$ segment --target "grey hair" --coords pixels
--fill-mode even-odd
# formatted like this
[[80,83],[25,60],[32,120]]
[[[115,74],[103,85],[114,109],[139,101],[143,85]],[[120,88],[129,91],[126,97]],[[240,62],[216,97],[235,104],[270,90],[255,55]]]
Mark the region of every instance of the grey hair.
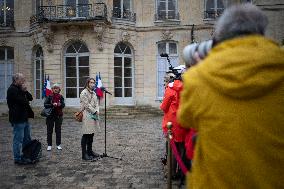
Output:
[[215,27],[215,31],[214,38],[217,43],[225,40],[240,36],[253,34],[257,34],[264,35],[268,24],[268,19],[266,15],[257,7],[256,6],[249,3],[245,3],[247,4],[243,4],[235,5],[225,10],[224,12],[217,22]]
[[14,83],[20,79],[24,78],[24,75],[21,73],[15,73],[12,77],[12,82]]

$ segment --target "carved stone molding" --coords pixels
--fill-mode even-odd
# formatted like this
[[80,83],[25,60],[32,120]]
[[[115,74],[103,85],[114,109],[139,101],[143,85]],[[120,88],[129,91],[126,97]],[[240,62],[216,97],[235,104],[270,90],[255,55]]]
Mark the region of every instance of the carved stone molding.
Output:
[[45,40],[47,46],[47,50],[50,52],[54,51],[53,50],[54,36],[54,32],[52,32],[50,27],[44,27],[42,31],[43,36]]
[[131,37],[129,32],[127,31],[122,31],[121,34],[121,40],[124,42],[129,42]]
[[53,5],[53,1],[52,0],[48,0],[48,6],[52,6]]
[[213,27],[210,34],[212,36],[214,36],[215,30]]
[[165,31],[163,31],[161,35],[161,39],[164,40],[171,40],[173,37],[173,33],[171,31],[167,30]]
[[39,37],[37,32],[33,32],[35,33],[32,33],[31,39],[32,37],[33,46],[35,46],[39,44]]
[[94,28],[95,38],[96,40],[97,38],[97,46],[98,50],[102,51],[104,47],[103,46],[103,42],[104,34],[106,33],[106,29],[107,29],[105,25],[106,24],[95,24],[93,30]]
[[0,41],[0,46],[7,46],[7,39],[5,38],[1,38]]
[[66,36],[71,39],[78,39],[78,40],[82,38],[84,33],[83,34],[83,30],[78,26],[71,25],[73,26],[67,26],[64,28]]
[[104,34],[106,30],[106,28],[105,24],[95,24],[94,27],[94,32],[96,36],[95,37],[99,39],[102,39],[104,36]]

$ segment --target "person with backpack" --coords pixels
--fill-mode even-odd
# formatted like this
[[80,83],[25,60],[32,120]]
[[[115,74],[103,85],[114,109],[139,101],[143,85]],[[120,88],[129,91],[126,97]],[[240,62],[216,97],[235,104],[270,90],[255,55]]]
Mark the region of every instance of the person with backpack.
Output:
[[47,145],[48,143],[47,151],[51,151],[52,147],[52,139],[53,129],[55,126],[56,140],[57,149],[62,151],[61,142],[61,127],[63,120],[63,113],[62,109],[65,107],[64,98],[60,93],[61,90],[59,84],[55,83],[52,87],[52,94],[46,97],[44,104],[45,109],[46,108],[52,108],[52,112],[49,117],[48,115],[46,118],[47,132]]
[[13,145],[14,163],[20,165],[30,164],[30,161],[21,155],[21,151],[31,140],[31,128],[27,118],[34,118],[34,114],[28,102],[33,100],[32,96],[27,90],[25,84],[25,76],[21,73],[16,73],[12,78],[12,83],[7,91],[7,102],[9,110],[9,121],[13,128]]

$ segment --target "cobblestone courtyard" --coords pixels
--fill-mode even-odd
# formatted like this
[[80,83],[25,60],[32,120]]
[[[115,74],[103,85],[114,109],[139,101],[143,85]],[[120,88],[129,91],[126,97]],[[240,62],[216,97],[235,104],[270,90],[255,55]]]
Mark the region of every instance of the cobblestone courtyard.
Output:
[[[122,160],[113,159],[109,157],[100,159],[94,162],[81,161],[81,154],[80,141],[81,137],[80,130],[80,123],[76,122],[71,119],[65,119],[62,126],[62,143],[63,151],[58,151],[54,145],[51,152],[46,152],[46,129],[45,120],[41,118],[30,121],[32,126],[32,138],[38,139],[42,142],[43,156],[40,162],[34,165],[27,165],[23,166],[15,165],[12,156],[12,128],[6,118],[0,118],[0,164],[1,168],[0,177],[0,189],[13,188],[80,188],[92,188],[96,189],[107,188],[166,188],[166,180],[163,175],[163,168],[160,159],[164,151],[163,139],[161,128],[161,116],[155,117],[147,117],[131,119],[110,119],[107,123],[107,155],[122,158]],[[100,127],[95,135],[94,140],[95,151],[101,154],[104,152],[104,120],[101,120]],[[55,144],[55,132],[53,138],[53,144]]]

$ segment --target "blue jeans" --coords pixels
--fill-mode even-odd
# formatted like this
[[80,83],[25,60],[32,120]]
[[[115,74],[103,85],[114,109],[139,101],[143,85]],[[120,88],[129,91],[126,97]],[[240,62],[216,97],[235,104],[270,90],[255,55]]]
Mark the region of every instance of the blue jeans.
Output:
[[14,160],[16,161],[20,161],[21,159],[21,155],[22,147],[24,147],[27,143],[31,141],[31,130],[30,126],[28,122],[24,122],[22,123],[12,123],[13,129],[13,133],[14,137],[13,140],[13,146]]

